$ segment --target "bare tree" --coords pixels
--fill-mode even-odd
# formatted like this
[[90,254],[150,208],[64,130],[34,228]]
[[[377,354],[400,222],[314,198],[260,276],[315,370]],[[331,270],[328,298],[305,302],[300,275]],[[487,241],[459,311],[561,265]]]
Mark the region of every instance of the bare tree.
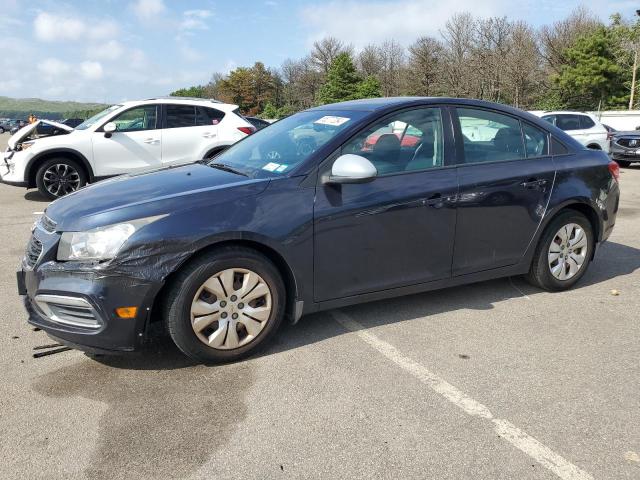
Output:
[[472,64],[474,68],[472,96],[498,102],[503,101],[502,94],[505,68],[504,61],[509,49],[509,43],[512,26],[506,17],[494,17],[475,21],[473,55]]
[[573,45],[579,36],[589,32],[602,23],[587,9],[583,7],[579,7],[572,12],[569,17],[561,21],[556,22],[550,26],[544,26],[539,30],[541,54],[549,71],[553,73],[558,73],[561,67],[566,61],[564,53],[567,48]]
[[532,28],[524,22],[515,22],[512,27],[509,44],[509,49],[504,59],[506,84],[511,103],[515,106],[521,108],[531,108],[535,99],[540,92],[540,87],[544,74],[542,68],[542,59],[536,41],[536,35]]
[[337,55],[343,52],[353,53],[353,50],[351,46],[347,46],[341,41],[333,37],[326,37],[321,40],[314,42],[312,51],[309,57],[312,64],[321,72],[326,76],[331,64]]
[[409,82],[409,93],[417,95],[424,95],[426,96],[438,94],[441,89],[440,82],[440,77],[443,66],[444,47],[441,42],[432,37],[424,36],[415,41],[409,48],[409,58],[408,62],[409,74],[408,78]]
[[382,54],[379,47],[373,44],[364,47],[364,49],[358,54],[357,61],[357,65],[359,69],[364,76],[374,76],[379,77],[380,73],[382,72],[383,66]]
[[468,13],[454,14],[446,23],[444,29],[441,33],[445,49],[444,54],[445,61],[443,71],[443,81],[448,94],[458,97],[470,96],[469,85],[472,76],[471,58],[473,53],[474,39],[474,28],[475,22],[472,16]]
[[380,45],[379,49],[381,64],[381,69],[378,75],[383,96],[397,96],[401,94],[403,89],[403,83],[406,64],[405,51],[404,47],[394,40],[387,40]]

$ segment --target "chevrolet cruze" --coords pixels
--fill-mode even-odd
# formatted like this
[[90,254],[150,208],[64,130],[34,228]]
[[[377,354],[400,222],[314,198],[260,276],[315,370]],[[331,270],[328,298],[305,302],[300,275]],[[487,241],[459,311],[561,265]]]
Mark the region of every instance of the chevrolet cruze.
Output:
[[[34,227],[17,279],[31,323],[63,343],[86,351],[117,352],[132,351],[144,343],[153,322],[161,322],[181,351],[200,362],[237,360],[265,345],[285,319],[294,323],[305,313],[511,275],[525,275],[533,285],[551,291],[571,288],[585,273],[599,246],[614,228],[619,199],[618,166],[602,152],[589,150],[550,123],[517,109],[481,101],[438,98],[385,98],[321,106],[293,115],[251,135],[212,159],[117,177],[82,189],[52,203]],[[300,126],[314,134],[299,136]]]

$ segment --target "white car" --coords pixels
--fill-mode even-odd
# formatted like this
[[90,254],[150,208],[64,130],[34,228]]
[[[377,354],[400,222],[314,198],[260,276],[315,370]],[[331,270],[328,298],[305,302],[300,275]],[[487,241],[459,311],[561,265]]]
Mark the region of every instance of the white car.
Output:
[[[3,183],[30,188],[35,187],[48,198],[54,199],[75,191],[86,184],[111,176],[212,157],[237,141],[254,132],[255,128],[241,116],[237,106],[204,99],[191,99],[171,97],[127,102],[109,107],[73,129],[65,125],[43,120],[25,126],[9,139],[3,162],[0,166],[0,179]],[[47,136],[39,135],[37,126],[42,123],[55,127],[46,130],[54,132]]]
[[584,112],[562,111],[547,111],[537,114],[543,119],[548,121],[567,133],[588,148],[602,150],[609,153],[609,144],[608,131],[604,125],[593,115]]

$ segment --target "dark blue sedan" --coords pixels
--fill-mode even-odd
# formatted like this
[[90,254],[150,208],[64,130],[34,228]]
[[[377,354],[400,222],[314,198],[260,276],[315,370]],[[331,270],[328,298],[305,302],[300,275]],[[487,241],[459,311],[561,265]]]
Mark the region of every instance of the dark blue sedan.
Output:
[[211,160],[122,176],[93,185],[53,202],[36,225],[17,278],[31,323],[61,342],[87,351],[118,352],[135,350],[146,340],[152,322],[162,322],[180,350],[200,362],[233,361],[265,345],[285,319],[294,323],[305,313],[511,275],[525,275],[533,284],[550,291],[569,289],[584,275],[600,243],[606,240],[614,227],[619,199],[618,166],[601,151],[588,150],[551,124],[521,110],[481,101],[440,98],[385,98],[321,106],[293,115],[251,135]]

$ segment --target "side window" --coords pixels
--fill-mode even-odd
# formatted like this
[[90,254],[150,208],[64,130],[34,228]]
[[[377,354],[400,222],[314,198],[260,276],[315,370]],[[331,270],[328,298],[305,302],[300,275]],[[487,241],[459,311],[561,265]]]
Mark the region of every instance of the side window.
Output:
[[556,125],[559,129],[566,131],[577,130],[581,129],[579,116],[567,114],[557,115]]
[[580,116],[580,128],[583,129],[587,129],[591,128],[595,126],[595,122],[589,117],[587,115],[584,115]]
[[127,110],[116,117],[111,121],[115,123],[119,132],[128,132],[148,130],[157,128],[157,105],[146,105]]
[[551,144],[551,154],[554,155],[561,155],[569,153],[568,149],[554,137],[552,137]]
[[527,123],[522,123],[526,155],[528,158],[533,157],[538,157],[547,155],[548,151],[548,136],[546,131]]
[[196,125],[195,118],[195,106],[184,105],[168,104],[166,106],[167,128],[171,128],[192,127]]
[[473,163],[520,159],[526,156],[519,120],[504,114],[485,110],[465,108],[456,108],[460,126],[464,150],[465,163]]
[[442,166],[444,162],[443,139],[443,124],[440,107],[407,110],[393,114],[377,122],[354,137],[343,146],[342,153],[352,153],[366,157],[375,165],[380,175],[393,174],[408,171],[422,170]]
[[556,124],[555,117],[554,115],[547,115],[540,117],[544,120],[554,125]]
[[196,126],[203,126],[216,125],[220,123],[225,114],[223,112],[213,108],[201,107],[199,105],[196,109]]

